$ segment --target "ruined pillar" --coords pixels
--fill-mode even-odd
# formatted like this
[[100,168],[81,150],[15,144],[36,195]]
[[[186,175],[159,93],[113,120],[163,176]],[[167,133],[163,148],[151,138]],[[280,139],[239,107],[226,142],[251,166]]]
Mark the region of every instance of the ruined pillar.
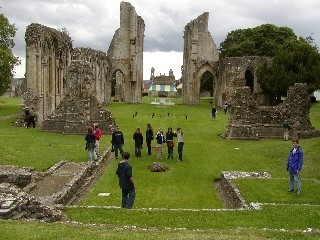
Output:
[[183,69],[182,78],[183,87],[182,88],[182,100],[183,104],[199,104],[200,100],[200,85],[201,73],[206,72],[202,69],[204,69],[211,72],[215,76],[216,69],[214,67],[219,58],[218,50],[208,29],[208,23],[209,13],[205,12],[197,18],[185,26],[184,35]]

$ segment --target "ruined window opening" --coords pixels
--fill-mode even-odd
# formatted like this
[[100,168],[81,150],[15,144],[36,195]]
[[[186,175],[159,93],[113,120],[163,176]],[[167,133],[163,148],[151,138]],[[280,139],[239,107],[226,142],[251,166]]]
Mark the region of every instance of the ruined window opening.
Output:
[[246,86],[248,86],[250,88],[251,92],[252,93],[253,93],[254,87],[254,77],[252,73],[248,68],[245,73]]

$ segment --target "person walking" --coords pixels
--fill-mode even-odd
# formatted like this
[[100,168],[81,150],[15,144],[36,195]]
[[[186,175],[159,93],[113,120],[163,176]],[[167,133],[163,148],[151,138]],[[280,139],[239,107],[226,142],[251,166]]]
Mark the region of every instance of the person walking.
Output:
[[95,148],[95,139],[92,128],[90,126],[87,131],[87,133],[85,137],[86,142],[86,146],[85,149],[87,150],[88,154],[88,159],[89,161],[96,160],[97,158]]
[[227,113],[228,109],[228,104],[226,102],[223,107],[225,115]]
[[162,151],[163,143],[165,143],[165,139],[163,133],[163,129],[161,128],[159,128],[158,132],[156,134],[156,139],[157,143],[156,148],[157,153],[156,155],[156,159],[161,159],[162,157]]
[[143,143],[143,136],[140,130],[140,128],[137,128],[133,135],[133,138],[135,142],[135,156],[137,157],[141,157],[141,151]]
[[174,132],[177,137],[178,143],[178,161],[182,161],[182,155],[184,144],[184,134],[183,130],[179,127],[178,126],[177,131]]
[[99,151],[100,143],[100,139],[102,135],[102,132],[98,125],[99,124],[95,124],[94,126],[93,133],[95,137],[96,148],[95,149],[97,157],[99,157]]
[[299,174],[302,169],[303,163],[303,151],[299,144],[299,140],[298,139],[294,139],[293,138],[292,143],[293,148],[289,151],[289,154],[287,164],[287,170],[289,173],[289,192],[293,192],[294,190],[294,185],[295,183],[296,190],[296,194],[299,195],[301,194],[301,183]]
[[217,111],[215,106],[213,106],[212,109],[212,119],[213,121],[216,117]]
[[147,124],[146,135],[146,141],[147,145],[148,155],[151,155],[151,142],[154,138],[153,131],[152,127],[150,123]]
[[132,167],[129,163],[128,161],[130,157],[130,153],[124,151],[123,155],[123,159],[120,163],[119,161],[118,167],[116,171],[116,173],[118,176],[119,181],[119,185],[122,191],[122,208],[132,209],[135,199],[136,194],[135,189],[135,185],[132,172]]
[[123,148],[124,142],[124,138],[123,134],[120,130],[119,126],[116,126],[115,132],[114,130],[112,134],[112,138],[111,142],[114,148],[115,156],[116,159],[118,159],[118,149],[123,159],[123,152],[124,154]]
[[174,143],[173,138],[175,135],[173,132],[171,127],[169,127],[166,133],[166,141],[167,145],[168,153],[167,159],[173,159],[173,153]]

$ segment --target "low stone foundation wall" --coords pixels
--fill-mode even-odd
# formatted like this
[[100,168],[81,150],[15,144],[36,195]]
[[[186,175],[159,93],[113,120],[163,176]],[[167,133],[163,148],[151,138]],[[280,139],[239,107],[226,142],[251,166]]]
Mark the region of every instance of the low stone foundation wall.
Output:
[[[92,161],[79,163],[75,163],[66,161],[62,161],[54,165],[49,169],[42,173],[37,172],[31,168],[20,168],[16,166],[0,166],[1,173],[0,178],[2,182],[0,185],[0,219],[20,219],[24,218],[37,219],[50,222],[62,220],[64,216],[57,208],[56,204],[67,204],[70,199],[74,197],[77,193],[95,173],[101,165],[107,161],[111,152],[108,148],[97,161]],[[38,184],[46,179],[48,184]],[[53,190],[53,194],[49,194],[49,190]],[[55,180],[60,181],[58,184]],[[39,190],[41,187],[44,191]]]
[[10,183],[15,185],[19,187],[24,187],[31,183],[32,179],[32,175],[35,171],[35,169],[33,168],[24,168],[15,166],[7,165],[4,165],[0,166],[0,183]]
[[222,172],[221,175],[220,183],[220,188],[223,188],[223,191],[220,191],[220,197],[226,199],[231,207],[228,208],[245,209],[252,209],[251,204],[249,207],[246,203],[244,198],[242,197],[240,192],[232,181],[232,179],[247,178],[269,178],[271,177],[268,173],[264,172],[242,172],[233,171],[229,172]]

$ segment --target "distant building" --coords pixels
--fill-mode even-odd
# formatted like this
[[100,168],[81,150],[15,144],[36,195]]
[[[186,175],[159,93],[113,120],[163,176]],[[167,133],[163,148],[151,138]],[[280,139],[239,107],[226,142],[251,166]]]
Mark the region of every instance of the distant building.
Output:
[[20,97],[22,93],[21,88],[22,84],[25,79],[26,78],[13,78],[10,86],[6,92],[1,96],[6,97]]

